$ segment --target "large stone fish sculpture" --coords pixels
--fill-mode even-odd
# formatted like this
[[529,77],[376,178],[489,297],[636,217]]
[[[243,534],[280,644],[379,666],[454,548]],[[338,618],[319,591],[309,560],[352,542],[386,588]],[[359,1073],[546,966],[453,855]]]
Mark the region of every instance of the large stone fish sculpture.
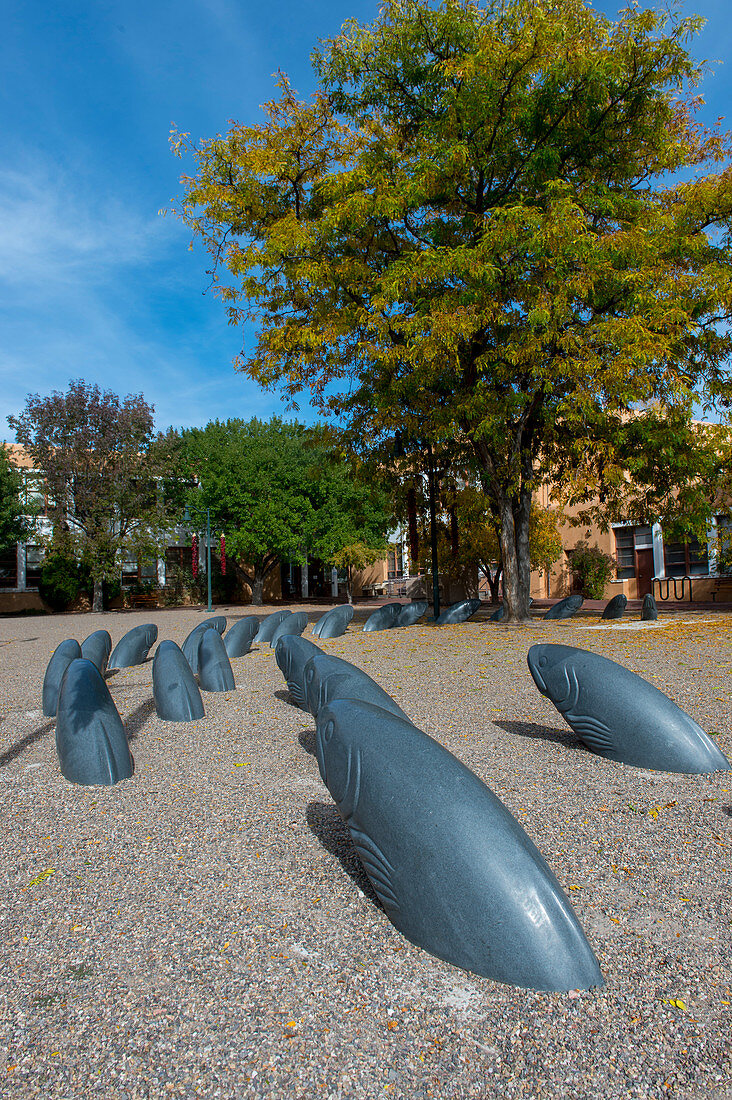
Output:
[[300,709],[307,710],[306,695],[304,680],[304,673],[307,662],[313,657],[324,653],[319,647],[310,641],[297,635],[286,635],[278,640],[275,650],[275,660],[287,683],[287,687],[292,700]]
[[657,688],[621,665],[597,654],[566,645],[540,644],[530,647],[527,658],[530,672],[540,692],[551,700],[570,726],[589,749],[601,756],[638,767],[681,773],[705,774],[717,770],[729,770],[731,764],[695,721]]
[[391,923],[411,941],[450,963],[477,974],[520,987],[559,991],[603,985],[599,965],[562,889],[538,850],[508,810],[480,779],[438,743],[406,721],[365,703],[336,699],[318,714],[316,748],[320,773],[348,827],[355,849]]
[[131,777],[134,767],[124,727],[101,673],[91,661],[81,658],[71,662],[64,677],[59,696],[56,730],[56,745],[61,771],[66,779],[77,784],[110,786],[123,779]]
[[152,670],[153,696],[158,717],[168,721],[179,722],[190,722],[204,717],[205,712],[199,688],[189,663],[176,643],[164,639],[158,646],[155,653]]
[[389,694],[364,671],[355,666],[326,654],[314,657],[307,663],[304,673],[307,708],[312,715],[317,716],[322,708],[334,699],[352,699],[370,703],[409,722],[408,717]]
[[121,669],[142,664],[146,660],[149,650],[157,639],[158,629],[156,625],[148,623],[133,628],[122,637],[113,650],[108,662],[108,669]]
[[258,630],[260,621],[257,616],[246,616],[232,625],[224,637],[224,644],[229,658],[237,658],[250,652],[251,645]]
[[211,692],[220,692],[235,690],[235,680],[227,652],[222,638],[215,630],[209,630],[203,632],[198,648],[198,673],[199,685],[203,690]]
[[471,598],[454,604],[441,613],[435,621],[437,625],[449,625],[461,623],[466,621],[474,615],[481,607],[481,600],[477,598]]
[[68,639],[61,642],[54,651],[45,672],[42,690],[42,706],[43,716],[52,717],[57,713],[59,690],[67,669],[73,660],[81,658],[82,654],[78,641],[74,639]]
[[280,637],[291,635],[301,635],[308,623],[308,615],[304,612],[298,612],[285,617],[276,627],[272,635],[270,642],[270,646],[274,649]]
[[622,618],[627,604],[627,596],[621,593],[612,598],[607,604],[602,613],[601,620],[614,620]]
[[313,627],[312,634],[324,640],[341,636],[347,629],[354,615],[354,609],[352,605],[344,604],[331,609],[322,616]]
[[181,649],[194,674],[198,672],[198,649],[203,633],[211,629],[215,630],[219,635],[223,635],[226,628],[226,618],[222,616],[213,616],[206,619],[193,628],[184,641]]
[[81,656],[92,661],[103,675],[106,670],[112,647],[111,637],[107,630],[101,629],[89,635],[81,644]]
[[578,594],[573,594],[559,601],[549,609],[543,617],[545,621],[550,620],[563,620],[572,617],[582,606],[584,601],[582,595]]
[[657,621],[658,617],[658,611],[656,601],[652,594],[646,594],[643,598],[641,610],[641,621]]
[[428,604],[426,600],[416,600],[403,605],[397,614],[396,618],[395,627],[405,627],[413,625],[427,612]]
[[255,636],[254,641],[261,644],[270,642],[274,631],[284,619],[293,613],[288,609],[274,612],[264,618],[261,622],[257,633]]
[[368,618],[363,627],[363,632],[374,632],[393,628],[396,624],[397,617],[401,611],[402,605],[398,602],[394,602],[383,605],[375,610]]

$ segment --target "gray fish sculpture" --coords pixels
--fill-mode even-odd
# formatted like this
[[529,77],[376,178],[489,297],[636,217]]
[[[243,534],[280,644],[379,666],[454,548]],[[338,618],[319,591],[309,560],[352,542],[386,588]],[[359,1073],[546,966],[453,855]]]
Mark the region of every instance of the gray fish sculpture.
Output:
[[328,639],[338,637],[345,633],[354,615],[354,609],[352,605],[344,604],[331,609],[327,612],[317,621],[312,630],[312,634],[323,639]]
[[481,607],[481,600],[477,598],[471,598],[454,604],[441,613],[435,621],[436,625],[451,625],[461,623],[466,621],[474,615]]
[[275,647],[280,637],[292,635],[297,636],[301,635],[308,623],[308,615],[304,612],[298,612],[285,617],[282,621],[275,629],[272,635],[270,642],[271,649]]
[[550,700],[589,749],[601,756],[634,766],[671,772],[701,774],[730,769],[729,761],[696,722],[657,688],[626,668],[607,658],[575,647],[551,644],[531,646],[527,658],[530,672],[540,692]]
[[224,637],[225,648],[230,659],[242,656],[250,652],[251,645],[258,630],[260,621],[257,616],[246,616],[233,624]]
[[211,692],[220,692],[235,690],[235,680],[227,652],[222,638],[215,630],[209,630],[203,632],[198,648],[198,673],[199,685],[203,690]]
[[416,600],[401,606],[396,618],[395,627],[407,627],[413,625],[424,616],[428,608],[428,604],[426,600]]
[[112,646],[110,634],[107,630],[101,629],[89,635],[81,644],[81,656],[92,661],[103,675],[106,670]]
[[152,672],[153,694],[157,716],[167,721],[180,722],[190,722],[204,717],[205,713],[200,691],[190,666],[178,645],[171,640],[163,640],[158,646],[154,655]]
[[[305,662],[302,677],[304,696],[303,708],[313,714],[317,713],[311,709],[310,700],[311,690],[310,686],[317,677],[318,682],[328,674],[337,672],[346,673],[352,673],[356,666],[344,659],[326,653],[322,651],[313,655]],[[314,705],[319,706],[318,689],[317,687],[312,689]],[[318,667],[316,670],[314,663],[317,659]]]
[[399,602],[394,602],[383,605],[375,610],[368,618],[363,627],[363,632],[375,632],[393,628],[396,624],[397,618],[401,611],[402,606]]
[[499,622],[504,618],[505,614],[505,607],[502,602],[499,608],[489,617],[489,622]]
[[479,778],[437,742],[407,722],[366,703],[336,699],[318,714],[316,748],[320,773],[348,827],[357,853],[391,923],[413,943],[448,962],[473,973],[524,988],[559,991],[603,985],[600,968],[565,894],[538,850],[508,810]]
[[641,621],[657,621],[658,617],[658,611],[656,601],[652,594],[646,594],[643,599],[641,610]]
[[323,654],[322,650],[312,642],[297,635],[285,635],[279,639],[275,648],[275,657],[277,665],[285,678],[290,696],[293,701],[300,709],[307,710],[306,694],[304,680],[304,672],[308,661],[314,656]]
[[347,668],[340,664],[336,665],[330,655],[324,654],[313,658],[307,663],[304,673],[306,692],[307,710],[316,717],[324,706],[335,699],[351,699],[370,703],[405,720],[411,721],[389,694],[375,681],[362,670],[343,661]]
[[60,690],[56,728],[56,745],[61,771],[66,779],[77,784],[110,786],[132,776],[134,767],[124,727],[101,673],[91,661],[80,658],[69,665]]
[[124,635],[114,648],[108,662],[108,669],[121,669],[142,664],[146,660],[149,650],[157,639],[158,629],[156,625],[147,623],[133,628]]
[[549,609],[543,617],[545,621],[550,620],[563,620],[572,617],[582,606],[584,601],[582,595],[578,594],[573,594],[559,601]]
[[226,618],[222,616],[214,616],[204,620],[195,627],[185,639],[181,648],[184,655],[194,673],[198,673],[198,647],[203,633],[211,629],[215,630],[219,635],[223,635],[226,628]]
[[293,613],[288,609],[274,612],[264,618],[261,622],[257,633],[255,636],[254,641],[261,644],[270,642],[274,631],[284,619]]
[[63,640],[57,647],[50,660],[45,673],[42,690],[42,707],[43,715],[49,717],[55,716],[57,712],[59,691],[65,674],[72,661],[82,657],[81,648],[76,640],[72,639]]
[[607,604],[602,613],[601,620],[614,620],[622,618],[627,604],[627,597],[621,593],[612,598]]

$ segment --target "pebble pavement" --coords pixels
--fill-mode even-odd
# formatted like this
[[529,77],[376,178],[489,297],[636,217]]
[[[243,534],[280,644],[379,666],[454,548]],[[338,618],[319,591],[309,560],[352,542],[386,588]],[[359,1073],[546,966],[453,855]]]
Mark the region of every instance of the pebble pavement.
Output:
[[[46,664],[59,641],[106,627],[115,643],[131,626],[150,620],[178,644],[203,617],[195,608],[165,611],[0,619],[0,805],[4,834],[0,863],[0,1096],[10,1098],[324,1097],[333,1100],[384,1098],[732,1098],[732,773],[693,777],[639,770],[597,757],[584,750],[549,701],[539,695],[526,667],[526,651],[536,641],[561,641],[594,650],[622,663],[665,690],[732,754],[732,614],[707,612],[648,631],[585,630],[594,617],[512,628],[487,623],[485,612],[467,624],[362,634],[363,609],[346,635],[321,646],[367,670],[415,721],[484,779],[520,821],[565,887],[608,983],[600,990],[550,994],[515,989],[456,969],[406,941],[388,922],[369,886],[316,765],[312,718],[292,706],[268,645],[233,661],[236,691],[204,695],[207,716],[198,723],[170,724],[156,718],[151,696],[151,662],[110,675],[107,682],[130,736],[136,774],[113,788],[74,787],[61,777],[54,748],[54,722],[41,714],[41,686]],[[224,608],[230,622],[254,609]],[[311,624],[325,610],[309,607]]]

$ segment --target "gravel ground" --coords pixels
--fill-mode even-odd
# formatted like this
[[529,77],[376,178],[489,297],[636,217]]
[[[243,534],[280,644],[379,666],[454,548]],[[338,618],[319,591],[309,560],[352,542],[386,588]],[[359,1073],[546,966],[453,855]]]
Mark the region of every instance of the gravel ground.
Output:
[[[162,637],[181,642],[202,613],[187,610],[1,619],[3,685],[0,707],[0,792],[5,832],[1,861],[0,1095],[7,1097],[318,1097],[363,1100],[379,1097],[732,1097],[730,1026],[732,1019],[732,773],[693,777],[638,770],[590,755],[533,685],[524,657],[535,641],[564,641],[608,655],[654,682],[684,708],[732,755],[732,615],[705,613],[649,631],[586,630],[588,619],[511,628],[480,621],[439,629],[425,626],[375,634],[360,633],[361,609],[346,636],[322,643],[324,649],[353,661],[380,682],[421,728],[438,739],[487,782],[526,828],[569,894],[606,977],[605,989],[550,995],[516,989],[456,969],[412,945],[393,929],[375,900],[316,766],[313,721],[291,705],[269,646],[233,661],[237,691],[205,695],[206,718],[195,724],[170,724],[157,720],[151,698],[151,662],[108,676],[109,687],[128,730],[136,766],[134,777],[111,788],[78,787],[60,777],[52,723],[41,715],[41,685],[46,664],[58,642],[105,626],[115,642],[133,625],[154,620]],[[251,609],[231,608],[229,624]],[[325,609],[310,607],[311,623]]]

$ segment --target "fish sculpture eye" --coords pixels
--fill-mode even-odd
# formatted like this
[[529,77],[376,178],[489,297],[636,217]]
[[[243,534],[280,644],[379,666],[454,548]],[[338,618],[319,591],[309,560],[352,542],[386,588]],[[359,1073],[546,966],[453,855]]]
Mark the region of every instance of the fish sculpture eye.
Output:
[[329,721],[323,730],[323,739],[326,744],[330,741],[333,735],[335,728],[334,721]]
[[538,662],[539,667],[544,667],[548,664],[548,659],[546,655],[542,655],[544,656],[541,656]]

